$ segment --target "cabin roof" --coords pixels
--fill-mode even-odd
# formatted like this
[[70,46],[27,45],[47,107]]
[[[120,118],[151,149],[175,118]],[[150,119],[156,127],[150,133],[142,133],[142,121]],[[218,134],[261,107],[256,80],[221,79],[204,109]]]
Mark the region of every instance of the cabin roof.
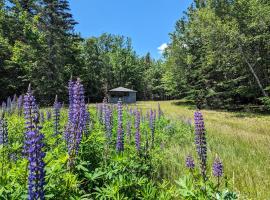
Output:
[[137,92],[137,91],[122,87],[119,87],[109,90],[109,92]]

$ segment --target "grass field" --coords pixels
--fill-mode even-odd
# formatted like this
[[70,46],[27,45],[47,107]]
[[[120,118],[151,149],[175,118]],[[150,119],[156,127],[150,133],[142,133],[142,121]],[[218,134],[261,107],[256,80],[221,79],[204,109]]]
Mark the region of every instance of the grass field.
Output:
[[[222,158],[225,169],[225,174],[228,178],[229,182],[233,189],[239,193],[241,199],[270,199],[270,115],[264,115],[248,113],[206,110],[202,110],[205,119],[205,123],[207,132],[209,161],[217,154]],[[186,132],[190,136],[185,139],[181,138],[173,138],[171,144],[166,149],[169,158],[165,161],[166,173],[173,180],[181,176],[184,169],[184,158],[189,152],[195,153],[191,144],[193,141],[193,132],[192,128]],[[193,115],[195,107],[182,101],[162,101],[159,102],[164,113],[177,121],[182,121],[187,122],[193,119]],[[156,108],[158,102],[149,101],[145,102],[138,102],[137,105],[142,108]],[[209,162],[209,171],[211,166]]]

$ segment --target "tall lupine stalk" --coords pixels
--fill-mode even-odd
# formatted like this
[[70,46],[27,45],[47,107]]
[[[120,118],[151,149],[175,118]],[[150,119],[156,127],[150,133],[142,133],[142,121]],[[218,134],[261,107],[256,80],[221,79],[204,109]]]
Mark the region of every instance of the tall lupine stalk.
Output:
[[151,144],[152,148],[154,146],[155,132],[155,127],[156,115],[156,111],[153,111],[151,108],[150,113],[149,120],[149,124],[151,132]]
[[158,103],[158,119],[160,119],[163,114],[163,111],[161,110],[160,103]]
[[[1,117],[0,115],[0,146],[2,146],[4,147],[8,145],[8,132],[7,123],[5,119],[5,115],[4,110]],[[1,164],[2,162],[1,169],[1,174],[0,179],[3,184],[4,177],[6,173],[4,171],[5,166],[6,162],[7,149],[6,148],[2,148],[1,157]]]
[[45,156],[45,154],[42,149],[44,147],[43,140],[44,136],[40,132],[41,127],[39,125],[39,117],[38,108],[34,97],[31,90],[30,85],[29,86],[27,93],[24,97],[24,112],[26,123],[26,131],[24,151],[28,157],[29,164],[28,169],[29,169],[28,184],[28,200],[34,200],[38,199],[42,200],[45,199],[44,187],[45,183],[45,169],[44,171],[45,164],[43,160]]
[[59,127],[60,115],[60,111],[61,105],[58,101],[58,96],[56,95],[54,103],[54,116],[53,114],[54,120],[54,135],[58,135],[59,133]]
[[3,115],[6,111],[6,103],[3,101],[1,107],[2,113]]
[[205,181],[207,179],[206,175],[207,157],[207,146],[205,129],[203,117],[201,112],[200,111],[196,111],[194,115],[195,127],[195,143],[197,151],[198,157],[199,157],[201,173]]
[[89,113],[88,109],[86,105],[85,121],[86,125],[85,126],[84,133],[85,135],[89,135],[91,130],[90,131],[92,124],[91,126],[91,122],[90,111]]
[[17,96],[18,95],[14,94],[11,104],[11,113],[14,113],[16,109],[17,105],[16,107],[17,103]]
[[218,184],[218,188],[220,184],[220,178],[222,177],[223,173],[223,165],[219,157],[216,156],[216,157],[213,163],[212,170],[214,176],[217,177]]
[[7,100],[6,109],[8,114],[12,114],[11,113],[12,102],[10,97],[8,97]]
[[103,121],[102,116],[102,104],[97,104],[97,116],[100,123],[102,123],[102,119]]
[[80,144],[82,137],[83,131],[85,130],[86,124],[86,107],[84,97],[84,89],[82,84],[81,83],[80,79],[77,79],[77,81],[73,83],[70,80],[69,85],[69,90],[73,91],[69,91],[69,95],[72,95],[72,97],[69,97],[70,103],[73,105],[69,105],[69,119],[65,132],[65,137],[67,144],[68,148],[69,160],[68,165],[71,169],[74,167],[76,156],[78,153]]
[[102,124],[106,125],[105,124],[106,113],[107,105],[107,99],[105,96],[102,103],[102,122],[101,120]]
[[136,131],[135,136],[135,143],[137,151],[139,152],[141,147],[141,143],[140,139],[141,141],[140,130],[140,113],[137,109],[135,119],[135,127]]
[[39,116],[39,120],[41,124],[43,124],[45,120],[44,116],[44,112],[42,111],[40,111]]
[[8,143],[8,132],[7,123],[5,119],[4,114],[3,114],[2,118],[0,115],[0,145],[6,146]]
[[23,106],[23,95],[20,95],[18,98],[17,103],[18,115],[20,116],[22,114]]
[[117,124],[118,122],[117,137],[116,148],[117,152],[120,152],[124,151],[124,141],[123,124],[123,114],[122,101],[119,99],[117,106],[118,115],[118,119]]
[[51,112],[52,111],[48,110],[46,112],[46,118],[48,121],[51,120]]
[[106,133],[107,143],[110,143],[111,142],[112,132],[112,109],[107,105],[106,104],[105,115],[105,123]]
[[192,156],[190,155],[189,154],[186,158],[186,167],[192,172],[194,170],[195,166],[194,160]]

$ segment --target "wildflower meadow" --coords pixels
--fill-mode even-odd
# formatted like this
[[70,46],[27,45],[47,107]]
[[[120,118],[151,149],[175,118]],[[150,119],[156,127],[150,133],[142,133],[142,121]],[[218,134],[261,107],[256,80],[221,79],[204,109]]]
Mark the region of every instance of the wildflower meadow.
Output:
[[[109,104],[105,97],[102,103],[86,105],[83,84],[80,79],[70,80],[68,84],[69,104],[65,105],[59,101],[56,94],[54,104],[50,107],[40,107],[34,95],[34,89],[29,86],[26,92],[18,97],[8,98],[7,102],[3,102],[1,109],[0,134],[0,150],[1,154],[0,171],[0,199],[27,199],[31,200],[44,199],[169,199],[238,199],[238,194],[231,190],[230,186],[224,178],[222,159],[217,151],[213,163],[209,163],[207,153],[207,136],[202,113],[198,110],[194,112],[194,124],[192,125],[180,121],[176,124],[166,117],[159,104],[149,110],[139,109],[135,104],[131,105],[124,104],[120,98],[117,104]],[[181,172],[177,180],[170,180],[164,173],[166,167],[163,163],[166,158],[165,149],[170,141],[176,134],[190,139],[190,145],[194,147],[192,152],[186,155],[186,160],[179,161],[186,165],[186,169]],[[192,132],[192,136],[187,134]]]

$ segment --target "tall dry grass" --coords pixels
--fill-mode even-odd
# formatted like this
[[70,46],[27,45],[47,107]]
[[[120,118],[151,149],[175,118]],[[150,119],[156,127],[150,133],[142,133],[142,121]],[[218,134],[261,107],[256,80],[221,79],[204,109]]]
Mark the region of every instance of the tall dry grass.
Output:
[[[228,178],[230,184],[240,195],[241,199],[270,199],[270,115],[265,115],[236,112],[229,112],[209,110],[201,110],[204,116],[207,133],[209,162],[209,171],[211,168],[211,162],[216,154],[221,157],[225,168],[225,174]],[[164,162],[164,170],[168,177],[173,180],[184,174],[185,169],[184,164],[184,158],[190,152],[195,154],[193,140],[193,127],[183,130],[188,137],[181,137],[182,132],[178,138],[173,138],[166,149],[167,154],[167,158]],[[188,119],[193,119],[193,114],[195,110],[194,106],[188,104],[183,101],[160,101],[161,107],[165,113],[176,121],[188,121]],[[156,108],[158,102],[148,101],[146,102],[138,102],[136,105],[144,109],[153,107]]]

